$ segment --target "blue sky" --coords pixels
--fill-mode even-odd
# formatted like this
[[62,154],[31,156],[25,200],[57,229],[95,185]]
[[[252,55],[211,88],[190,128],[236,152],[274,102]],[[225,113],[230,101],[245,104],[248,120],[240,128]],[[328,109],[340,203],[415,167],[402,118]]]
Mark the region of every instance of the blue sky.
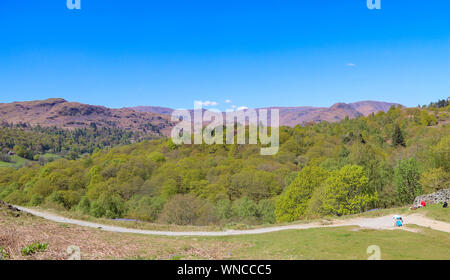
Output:
[[352,102],[362,100],[376,100],[398,102],[408,106],[427,103],[450,95],[450,0],[381,0],[382,10],[368,10],[365,0],[254,1],[238,0],[141,1],[135,0],[81,0],[82,10],[70,10],[66,8],[66,0],[0,0],[0,102],[7,102],[61,97],[68,100],[117,108],[140,105],[154,105],[178,108],[192,108],[194,100],[217,102],[219,110],[235,106],[263,107],[268,106],[329,106],[336,102]]

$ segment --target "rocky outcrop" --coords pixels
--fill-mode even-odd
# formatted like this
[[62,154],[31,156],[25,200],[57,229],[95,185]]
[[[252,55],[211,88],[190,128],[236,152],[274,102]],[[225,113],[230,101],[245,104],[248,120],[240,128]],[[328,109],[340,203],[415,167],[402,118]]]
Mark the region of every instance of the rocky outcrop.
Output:
[[17,217],[21,216],[22,212],[22,211],[15,207],[11,205],[0,200],[0,212],[4,212],[13,217]]
[[437,204],[438,203],[450,202],[450,188],[448,189],[443,189],[438,191],[434,193],[429,194],[416,197],[414,201],[414,205],[416,205],[420,204],[420,201],[423,200],[427,203]]

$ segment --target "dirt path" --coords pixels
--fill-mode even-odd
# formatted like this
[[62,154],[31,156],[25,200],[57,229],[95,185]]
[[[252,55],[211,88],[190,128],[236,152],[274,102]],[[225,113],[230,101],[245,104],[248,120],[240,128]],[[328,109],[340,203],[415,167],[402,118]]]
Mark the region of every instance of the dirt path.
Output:
[[[356,226],[363,228],[386,230],[396,229],[393,226],[392,216],[386,216],[374,218],[359,218],[344,220],[335,220],[326,225],[316,222],[305,224],[301,224],[278,226],[246,230],[234,230],[211,232],[202,231],[194,232],[176,232],[166,231],[144,230],[105,225],[86,221],[72,219],[46,212],[27,208],[19,206],[14,206],[23,211],[45,219],[60,223],[73,224],[86,227],[97,228],[107,231],[122,233],[133,233],[151,235],[178,236],[222,236],[239,235],[260,234],[292,229],[305,229],[325,227]],[[414,224],[436,230],[450,233],[450,224],[443,222],[433,220],[419,214],[413,214],[404,217],[405,224]],[[410,229],[404,227],[405,231]]]

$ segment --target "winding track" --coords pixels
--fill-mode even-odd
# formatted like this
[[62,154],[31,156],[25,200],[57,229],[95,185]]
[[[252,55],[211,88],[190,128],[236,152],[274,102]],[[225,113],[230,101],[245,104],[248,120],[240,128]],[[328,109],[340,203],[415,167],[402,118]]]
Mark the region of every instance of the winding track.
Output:
[[[150,235],[175,236],[222,236],[241,235],[260,234],[293,229],[304,229],[349,226],[358,226],[362,228],[367,228],[385,230],[395,229],[393,226],[392,216],[386,216],[374,218],[357,218],[345,220],[334,220],[331,224],[326,225],[316,222],[304,224],[298,224],[261,228],[246,230],[210,231],[193,231],[179,232],[167,231],[145,230],[136,229],[113,226],[79,220],[67,218],[54,214],[38,210],[31,209],[19,206],[13,206],[20,210],[45,219],[60,223],[72,224],[86,227],[97,228],[106,231],[121,233],[132,233]],[[427,218],[419,214],[413,214],[404,217],[405,224],[414,224],[440,231],[450,233],[450,224],[448,223],[437,221]],[[407,228],[401,228],[407,230]]]

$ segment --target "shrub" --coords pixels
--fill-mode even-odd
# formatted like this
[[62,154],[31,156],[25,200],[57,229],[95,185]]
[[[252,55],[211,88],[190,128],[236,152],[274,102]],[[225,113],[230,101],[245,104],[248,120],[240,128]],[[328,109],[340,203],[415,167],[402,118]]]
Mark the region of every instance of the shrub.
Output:
[[95,217],[99,218],[105,216],[105,210],[102,206],[98,201],[94,201],[91,205],[90,210],[90,214]]
[[275,204],[274,200],[270,199],[265,199],[267,200],[261,200],[258,204],[258,213],[263,223],[272,224],[276,222],[275,209]]
[[162,210],[165,202],[164,198],[158,197],[153,197],[143,196],[145,197],[134,196],[127,204],[129,209],[127,215],[131,217],[135,218],[139,220],[151,221],[155,221]]
[[34,194],[32,197],[30,202],[32,206],[38,206],[44,202],[44,198],[39,194]]
[[216,222],[217,218],[215,215],[215,211],[212,205],[198,198],[188,194],[178,194],[174,196],[165,204],[163,209],[159,218],[160,221],[165,223],[181,225],[201,225],[210,224]]
[[443,168],[432,168],[427,171],[421,174],[420,179],[420,183],[425,193],[432,193],[442,189],[450,188],[450,175],[447,171],[446,173]]
[[216,202],[216,211],[218,218],[223,219],[227,219],[231,218],[232,214],[232,205],[230,200],[228,199],[223,199]]
[[155,152],[157,151],[153,152],[149,155],[149,157],[150,159],[155,162],[164,162],[165,160],[165,158],[163,154],[159,152]]
[[60,191],[55,191],[57,192],[53,192],[49,197],[48,195],[47,199],[50,203],[51,202],[62,205],[64,205],[64,197],[62,192]]
[[204,202],[199,212],[199,216],[194,224],[199,225],[211,225],[216,224],[220,221],[219,220],[216,214],[216,210],[213,204],[209,202]]
[[70,208],[77,206],[81,199],[81,195],[79,193],[75,191],[67,190],[68,191],[63,191],[62,193],[64,201],[63,203],[65,208],[68,209],[72,209]]
[[243,219],[253,217],[257,217],[258,211],[258,207],[256,203],[252,200],[246,197],[242,197],[234,202],[233,207],[233,211],[235,215]]
[[29,198],[23,191],[17,190],[8,195],[4,200],[12,204],[23,205],[28,203],[29,199]]
[[78,205],[77,206],[77,210],[78,210],[85,214],[89,214],[90,212],[91,204],[87,196],[84,196],[80,201]]
[[27,256],[32,255],[38,252],[43,252],[47,250],[48,248],[48,243],[44,243],[36,242],[26,247],[21,250],[21,254],[24,256]]
[[0,200],[6,200],[5,198],[15,191],[16,190],[18,190],[18,187],[14,184],[9,186],[0,188]]
[[98,199],[91,204],[90,211],[91,215],[98,217],[106,217],[111,219],[120,218],[123,216],[126,211],[125,203],[118,195],[114,194],[106,193],[102,193]]
[[432,156],[434,164],[436,168],[442,167],[446,172],[450,172],[450,135],[447,135],[440,140],[439,143],[432,147]]

